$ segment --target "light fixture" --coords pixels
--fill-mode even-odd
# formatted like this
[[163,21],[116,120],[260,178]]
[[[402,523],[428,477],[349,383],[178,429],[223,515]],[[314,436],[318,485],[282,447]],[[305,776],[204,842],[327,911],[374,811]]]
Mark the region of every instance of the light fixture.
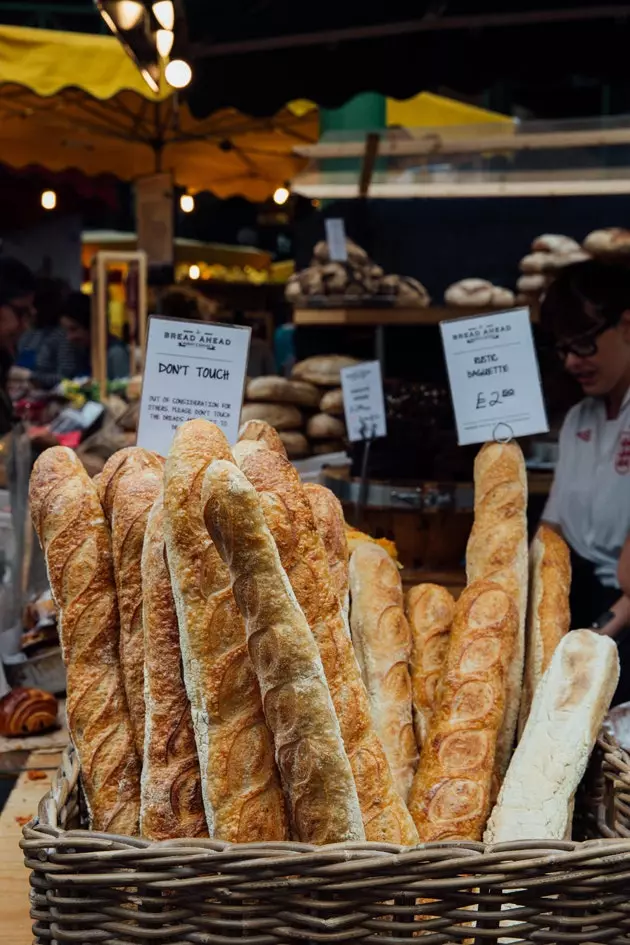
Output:
[[174,40],[174,33],[169,30],[159,29],[156,34],[156,45],[159,55],[163,58],[167,58],[169,55],[173,46]]
[[100,12],[103,19],[111,32],[115,34],[117,32],[117,28],[116,24],[108,12],[104,9],[100,7]]
[[189,64],[185,60],[175,59],[167,64],[164,75],[167,83],[173,88],[178,89],[182,89],[189,85],[192,78],[192,70]]
[[125,31],[130,30],[137,26],[144,15],[145,9],[142,3],[137,0],[118,0],[114,9],[114,14],[118,29]]
[[276,189],[273,195],[273,199],[275,203],[279,206],[284,205],[288,200],[290,196],[290,190],[285,186],[281,186]]
[[45,210],[50,211],[55,209],[57,202],[57,196],[55,191],[51,190],[44,190],[41,195],[41,205]]
[[195,281],[199,279],[201,274],[200,267],[196,264],[192,264],[189,268],[188,274],[190,279]]
[[156,0],[152,7],[153,13],[162,28],[171,32],[174,28],[175,14],[174,5],[172,0]]
[[143,77],[145,81],[154,92],[158,93],[160,89],[159,83],[148,68],[141,68],[140,72]]
[[192,213],[195,207],[195,202],[194,197],[190,194],[182,194],[180,198],[180,206],[181,210],[185,213]]

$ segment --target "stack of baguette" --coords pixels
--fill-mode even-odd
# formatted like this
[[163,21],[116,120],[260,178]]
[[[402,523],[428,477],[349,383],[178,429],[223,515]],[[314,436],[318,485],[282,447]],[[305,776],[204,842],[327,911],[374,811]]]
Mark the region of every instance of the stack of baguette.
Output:
[[318,411],[307,421],[306,432],[310,447],[310,451],[315,455],[340,451],[345,448],[346,431],[341,384],[341,369],[360,363],[355,359],[347,356],[335,355],[318,355],[306,359],[295,364],[292,371],[292,379],[314,384],[319,392]]
[[[276,429],[258,419],[245,423],[233,450],[215,425],[198,419],[179,427],[166,461],[140,448],[123,449],[109,460],[95,485],[73,452],[61,446],[45,451],[34,466],[30,489],[32,518],[46,557],[52,591],[61,615],[61,639],[68,675],[68,718],[93,829],[156,839],[210,837],[229,842],[297,840],[315,845],[364,839],[410,846],[420,841],[554,839],[569,834],[573,798],[618,679],[618,659],[614,643],[587,630],[568,634],[568,552],[560,537],[542,528],[527,560],[523,458],[516,444],[485,445],[477,458],[475,523],[468,550],[469,586],[456,603],[444,588],[421,584],[404,598],[398,564],[382,546],[355,536],[351,556],[341,505],[324,486],[302,484]],[[532,580],[527,612],[528,571]]]

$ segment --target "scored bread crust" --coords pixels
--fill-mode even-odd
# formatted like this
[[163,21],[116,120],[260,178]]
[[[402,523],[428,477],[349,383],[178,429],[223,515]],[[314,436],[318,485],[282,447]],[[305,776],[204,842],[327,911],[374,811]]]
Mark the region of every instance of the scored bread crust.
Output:
[[406,612],[412,635],[411,672],[413,699],[414,727],[419,748],[423,746],[431,718],[436,707],[438,686],[446,657],[455,604],[453,597],[445,588],[434,584],[426,583],[411,588],[406,597]]
[[209,465],[204,479],[202,497],[206,525],[223,559],[230,569],[234,595],[245,620],[250,654],[259,682],[267,721],[274,735],[276,755],[291,813],[292,824],[299,840],[319,844],[366,839],[357,792],[317,645],[281,562],[277,546],[265,521],[261,498],[243,473],[230,462],[216,460]]
[[163,501],[160,493],[149,513],[142,556],[143,623],[145,642],[145,683],[146,725],[141,783],[140,827],[143,836],[153,840],[180,838],[208,837],[201,788],[201,780],[190,707],[182,676],[179,631],[166,556],[163,525]]
[[398,792],[406,802],[418,760],[418,752],[413,728],[411,680],[409,666],[411,651],[411,632],[404,613],[402,585],[397,566],[385,550],[372,542],[359,542],[351,555],[349,568],[351,599],[350,622],[354,646],[369,698],[372,720],[385,750]]
[[265,520],[276,543],[282,565],[317,644],[355,782],[367,840],[408,844],[417,842],[417,834],[403,802],[397,791],[386,756],[372,722],[369,703],[340,603],[331,579],[324,545],[317,531],[307,494],[293,465],[278,454],[267,450],[246,457],[241,468],[249,480],[262,495]]
[[484,580],[498,583],[513,597],[519,617],[518,630],[513,659],[510,663],[504,721],[499,736],[496,753],[496,782],[500,784],[509,763],[515,738],[521,697],[525,654],[525,629],[528,583],[527,508],[527,479],[523,455],[518,444],[492,442],[484,445],[475,458],[474,474],[475,492],[474,523],[467,546],[466,559],[468,583]]
[[570,628],[570,614],[569,597],[571,581],[571,568],[569,548],[562,538],[548,526],[541,525],[535,536],[530,551],[530,585],[526,637],[526,658],[519,721],[519,735],[524,730],[535,691],[550,662],[556,648]]
[[619,679],[619,658],[616,643],[610,638],[585,630],[576,630],[569,633],[561,640],[534,695],[528,722],[514,754],[484,835],[485,842],[494,843],[527,840],[561,840],[570,835],[574,794],[584,774],[593,748]]
[[495,751],[504,711],[508,667],[512,657],[517,630],[518,616],[513,600],[499,585],[488,582],[476,582],[465,590],[456,605],[444,674],[440,686],[437,705],[430,724],[409,798],[409,808],[416,824],[421,841],[480,840],[490,811]]
[[166,463],[164,493],[164,527],[169,567],[179,626],[185,684],[190,702],[201,773],[203,799],[210,836],[229,842],[277,841],[288,837],[285,803],[274,757],[272,738],[263,715],[260,692],[247,650],[244,623],[231,591],[229,573],[207,531],[202,517],[201,490],[203,475],[209,463],[218,457],[231,460],[232,456],[226,438],[216,425],[204,420],[192,420],[178,427]]
[[142,550],[148,514],[162,488],[164,464],[162,458],[142,448],[130,447],[115,453],[105,464],[98,486],[99,495],[111,527],[113,561],[120,619],[120,657],[124,683],[138,755],[142,759],[144,751],[145,722],[143,605],[141,567]]
[[119,659],[119,620],[112,561],[109,532],[95,487],[75,453],[63,446],[45,450],[35,463],[31,477],[29,495],[33,525],[45,555],[50,586],[59,614],[59,631],[67,678],[67,709],[68,727],[81,765],[81,776],[92,829],[133,836],[137,834],[140,802],[140,763],[136,750]]
[[286,456],[286,450],[282,441],[277,431],[268,423],[262,420],[250,420],[242,424],[239,430],[239,443],[245,441],[259,442],[267,448]]
[[333,588],[341,605],[346,620],[349,612],[349,550],[346,531],[346,525],[341,503],[330,489],[317,483],[305,483],[304,487],[311,509],[317,530],[323,542],[327,557],[328,565]]

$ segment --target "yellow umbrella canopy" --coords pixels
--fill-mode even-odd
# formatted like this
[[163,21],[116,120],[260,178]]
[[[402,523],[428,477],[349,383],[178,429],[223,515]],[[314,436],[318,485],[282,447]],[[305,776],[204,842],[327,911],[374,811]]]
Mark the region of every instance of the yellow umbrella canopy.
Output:
[[306,164],[292,153],[293,146],[318,140],[318,113],[310,103],[291,103],[270,119],[253,119],[233,109],[225,109],[198,121],[169,89],[154,96],[116,39],[111,37],[6,26],[0,26],[0,161],[18,168],[34,164],[56,171],[73,168],[90,175],[110,173],[126,181],[159,171],[171,171],[175,183],[192,191],[210,190],[220,197],[239,195],[261,202]]

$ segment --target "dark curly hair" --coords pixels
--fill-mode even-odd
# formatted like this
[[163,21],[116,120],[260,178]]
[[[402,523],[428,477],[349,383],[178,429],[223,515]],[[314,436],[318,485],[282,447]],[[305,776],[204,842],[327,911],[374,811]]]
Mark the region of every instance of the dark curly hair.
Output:
[[567,266],[560,271],[548,290],[541,306],[541,320],[543,327],[552,332],[557,339],[571,340],[600,331],[618,324],[624,311],[630,310],[630,268],[623,265],[594,260],[588,260]]

